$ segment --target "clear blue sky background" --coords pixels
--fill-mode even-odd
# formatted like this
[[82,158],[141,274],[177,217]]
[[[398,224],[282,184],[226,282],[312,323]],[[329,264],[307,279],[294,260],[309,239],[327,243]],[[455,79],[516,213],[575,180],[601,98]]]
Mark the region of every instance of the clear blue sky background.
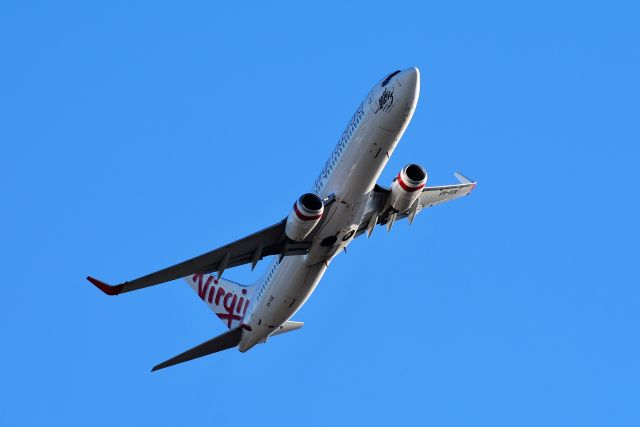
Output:
[[[194,2],[9,2],[0,5],[0,200],[2,291],[0,302],[0,425],[303,425],[562,426],[640,426],[640,306],[638,201],[640,36],[637,7],[631,2],[322,2],[316,5]],[[152,374],[151,366],[225,330],[182,281],[115,298],[104,296],[83,279],[88,273],[111,282],[134,278],[228,242],[284,218],[294,198],[309,188],[359,102],[375,82],[392,70],[417,65],[423,74],[418,112],[380,180],[385,186],[408,161],[424,164],[434,185],[451,183],[456,169],[480,181],[472,196],[422,213],[412,227],[399,223],[389,235],[379,228],[370,240],[359,239],[337,259],[306,306],[294,318],[306,322],[304,329],[242,354],[234,350]],[[250,284],[260,273],[238,268],[227,277]]]

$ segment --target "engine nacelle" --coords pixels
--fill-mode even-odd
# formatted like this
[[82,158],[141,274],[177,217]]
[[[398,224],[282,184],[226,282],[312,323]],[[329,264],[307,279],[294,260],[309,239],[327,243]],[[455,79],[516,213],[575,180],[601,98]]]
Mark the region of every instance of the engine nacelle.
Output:
[[315,194],[311,193],[304,194],[294,203],[293,208],[288,217],[285,228],[285,233],[289,239],[296,241],[300,241],[307,237],[317,224],[319,223],[324,211],[324,205],[321,198]]
[[427,174],[424,168],[416,164],[409,164],[402,169],[392,184],[390,198],[390,206],[399,212],[403,212],[409,209],[415,201],[420,196],[422,188],[426,185],[427,180]]

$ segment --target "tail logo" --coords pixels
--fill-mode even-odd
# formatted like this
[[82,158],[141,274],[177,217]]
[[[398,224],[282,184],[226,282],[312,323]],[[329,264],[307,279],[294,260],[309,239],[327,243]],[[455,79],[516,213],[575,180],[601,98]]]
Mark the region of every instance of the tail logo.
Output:
[[242,289],[240,297],[234,292],[225,290],[211,274],[204,280],[204,273],[196,273],[192,278],[193,282],[198,284],[198,296],[212,307],[219,318],[226,321],[229,329],[234,321],[241,322],[245,315],[249,304],[249,299],[244,296],[248,293],[246,289]]

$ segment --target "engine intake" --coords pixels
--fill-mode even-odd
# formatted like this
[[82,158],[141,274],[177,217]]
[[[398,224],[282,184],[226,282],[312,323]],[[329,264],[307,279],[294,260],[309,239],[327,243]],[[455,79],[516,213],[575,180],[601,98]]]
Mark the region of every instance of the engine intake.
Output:
[[324,205],[320,197],[312,193],[303,194],[294,204],[293,208],[288,217],[285,228],[285,233],[289,239],[296,241],[300,241],[307,237],[314,228],[320,221],[322,217],[324,209]]
[[427,173],[424,168],[417,164],[409,164],[400,171],[396,179],[392,183],[390,199],[390,206],[399,212],[403,212],[409,209],[419,196],[428,179]]

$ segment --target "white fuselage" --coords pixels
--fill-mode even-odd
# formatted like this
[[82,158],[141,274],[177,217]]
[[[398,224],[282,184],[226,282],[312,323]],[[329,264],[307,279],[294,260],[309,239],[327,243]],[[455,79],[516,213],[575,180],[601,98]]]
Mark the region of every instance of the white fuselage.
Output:
[[311,191],[323,198],[334,195],[336,201],[327,207],[324,220],[315,234],[312,245],[307,255],[285,257],[272,263],[263,277],[256,285],[257,289],[249,306],[244,322],[248,326],[243,332],[239,350],[244,352],[265,339],[287,320],[303,305],[314,290],[327,268],[331,260],[351,242],[360,223],[374,186],[413,115],[418,99],[420,87],[419,74],[417,68],[411,68],[387,77],[373,87],[358,108],[322,171],[316,180]]

